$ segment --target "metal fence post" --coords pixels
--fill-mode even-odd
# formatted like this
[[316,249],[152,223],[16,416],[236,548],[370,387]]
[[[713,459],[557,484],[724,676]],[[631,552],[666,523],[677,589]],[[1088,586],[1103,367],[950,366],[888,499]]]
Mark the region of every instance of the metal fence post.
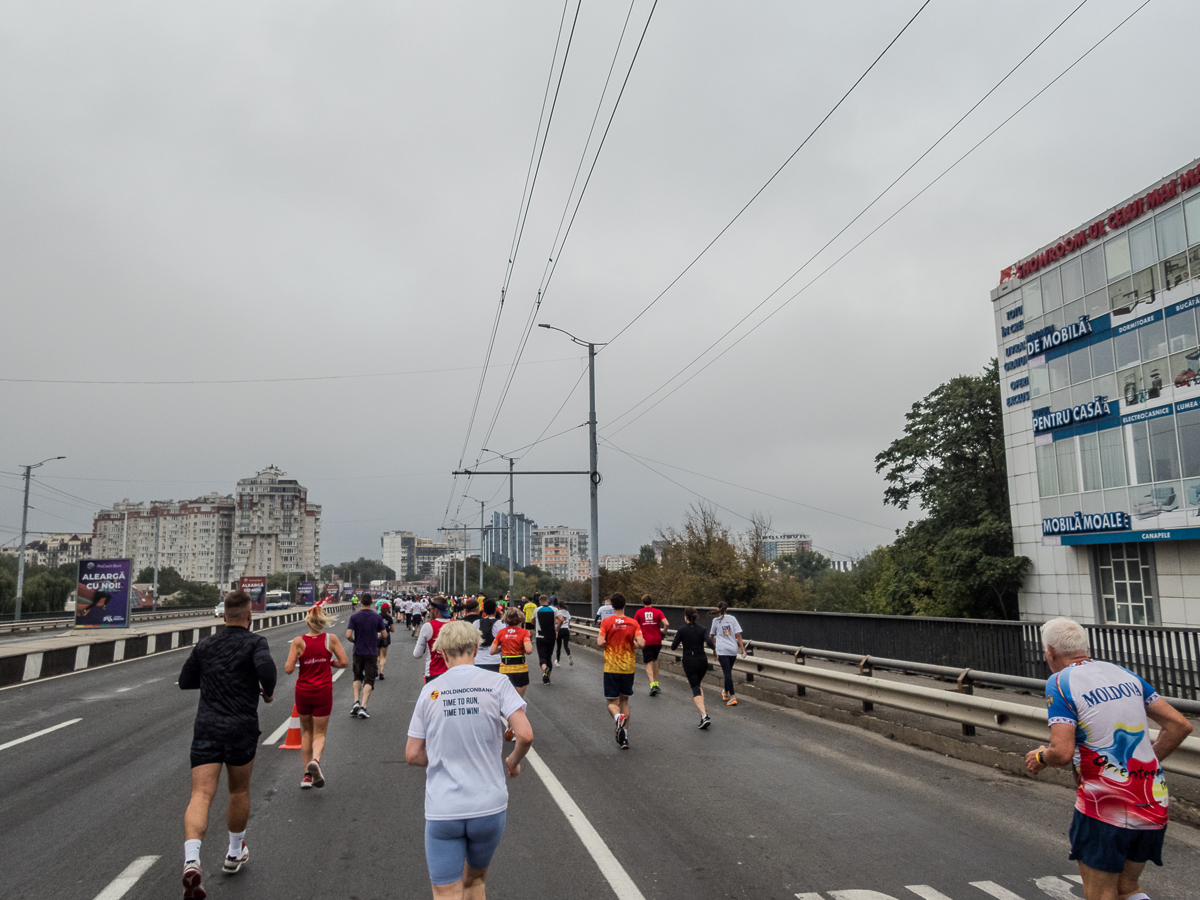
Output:
[[[865,677],[873,677],[873,668],[870,663],[870,656],[864,656],[859,664],[859,674]],[[865,712],[873,711],[874,706],[872,701],[862,700],[862,710]]]
[[[964,669],[957,679],[957,690],[964,694],[973,695],[973,684],[970,679],[969,675],[970,669]],[[971,737],[976,735],[976,727],[972,724],[962,723],[961,727],[963,736]]]

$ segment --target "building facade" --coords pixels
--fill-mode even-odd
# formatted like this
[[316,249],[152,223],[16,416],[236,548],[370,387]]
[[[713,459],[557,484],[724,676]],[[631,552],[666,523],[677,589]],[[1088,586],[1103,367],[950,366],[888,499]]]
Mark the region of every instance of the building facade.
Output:
[[[509,566],[509,546],[510,536],[509,517],[507,513],[494,512],[492,526],[489,532],[488,555],[490,565],[505,567]],[[513,518],[511,539],[515,547],[514,568],[519,569],[531,565],[532,553],[532,532],[538,525],[522,513],[516,513]]]
[[599,568],[611,572],[630,571],[639,560],[639,556],[623,555],[606,555],[599,558]]
[[534,527],[531,532],[531,564],[540,568],[555,577],[565,580],[576,580],[590,578],[590,562],[587,530],[562,526],[549,527]]
[[1200,304],[1200,164],[1199,159],[1091,219],[1003,271],[992,298],[999,355],[1009,490],[1016,553],[1033,560],[1019,596],[1021,616],[1036,621],[1064,614],[1085,622],[1177,626],[1200,626],[1200,331],[1196,317]]
[[782,555],[792,554],[802,550],[811,551],[812,547],[811,537],[807,534],[796,533],[774,534],[766,536],[763,540],[763,547],[764,559],[773,560]]
[[173,567],[184,579],[224,586],[229,580],[234,517],[234,497],[214,492],[189,501],[154,501],[147,503],[124,500],[97,514],[94,520],[91,558],[131,558],[134,576],[143,568],[153,566],[157,555],[159,568]]
[[317,572],[320,568],[321,507],[308,502],[306,489],[280,469],[272,465],[237,483],[230,584],[245,576],[264,576],[279,572]]

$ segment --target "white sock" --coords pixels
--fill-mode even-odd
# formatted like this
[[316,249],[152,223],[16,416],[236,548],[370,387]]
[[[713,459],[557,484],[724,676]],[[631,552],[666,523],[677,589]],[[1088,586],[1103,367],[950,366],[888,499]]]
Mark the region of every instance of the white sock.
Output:
[[229,832],[229,844],[228,857],[239,858],[242,854],[245,831],[238,833]]
[[201,839],[190,839],[184,841],[185,865],[190,862],[199,862],[200,858]]
[[1138,892],[1131,895],[1126,900],[1150,900],[1149,896],[1144,892]]

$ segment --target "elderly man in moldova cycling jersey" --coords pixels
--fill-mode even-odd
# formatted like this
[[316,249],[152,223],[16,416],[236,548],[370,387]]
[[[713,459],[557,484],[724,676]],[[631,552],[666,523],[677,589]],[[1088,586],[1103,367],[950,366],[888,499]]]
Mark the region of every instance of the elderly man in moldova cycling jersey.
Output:
[[[1078,861],[1086,900],[1147,900],[1137,882],[1147,860],[1161,866],[1161,854],[1168,816],[1168,795],[1160,763],[1193,731],[1190,723],[1140,677],[1116,665],[1090,659],[1086,630],[1070,619],[1057,618],[1041,626],[1046,660],[1052,673],[1046,685],[1051,741],[1026,755],[1026,767],[1035,774],[1046,767],[1074,764],[1078,789],[1074,817],[1070,830],[1070,859]],[[1162,728],[1156,740],[1151,743],[1147,717]]]
[[603,621],[597,641],[598,646],[604,648],[604,693],[609,713],[614,718],[616,740],[621,749],[628,749],[629,699],[633,692],[634,676],[636,669],[635,649],[645,646],[645,641],[637,621],[624,615],[625,599],[622,594],[616,592],[609,601],[615,612]]

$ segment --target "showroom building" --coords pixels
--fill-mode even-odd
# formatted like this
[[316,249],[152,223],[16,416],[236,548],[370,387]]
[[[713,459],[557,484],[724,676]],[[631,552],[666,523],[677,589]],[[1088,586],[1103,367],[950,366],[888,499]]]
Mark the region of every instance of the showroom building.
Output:
[[992,291],[999,358],[1011,509],[1016,553],[1034,561],[1020,592],[1021,618],[1037,621],[1064,614],[1089,623],[1200,626],[1200,331],[1200,163],[1200,159],[1086,222],[1001,272],[1000,285]]

